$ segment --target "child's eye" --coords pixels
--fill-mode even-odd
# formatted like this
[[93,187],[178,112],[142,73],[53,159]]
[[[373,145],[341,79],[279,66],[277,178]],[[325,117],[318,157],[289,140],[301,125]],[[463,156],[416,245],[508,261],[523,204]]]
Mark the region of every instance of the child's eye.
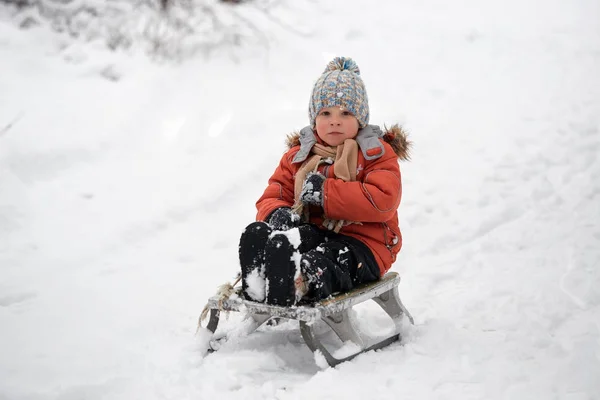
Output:
[[353,114],[349,111],[343,111],[343,115],[346,116],[353,116]]
[[325,116],[329,116],[330,114],[330,112],[328,111],[322,111],[320,114],[320,115]]

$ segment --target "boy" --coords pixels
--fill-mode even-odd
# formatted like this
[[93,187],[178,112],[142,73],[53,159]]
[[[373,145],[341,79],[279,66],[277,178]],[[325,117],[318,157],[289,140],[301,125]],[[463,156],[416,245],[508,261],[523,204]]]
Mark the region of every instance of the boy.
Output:
[[402,244],[397,212],[401,197],[401,177],[397,159],[408,159],[409,143],[404,132],[397,125],[384,134],[377,126],[369,125],[369,108],[366,90],[356,63],[350,58],[338,57],[332,60],[314,85],[309,106],[310,125],[297,134],[288,137],[288,150],[282,158],[257,204],[257,221],[249,225],[241,236],[239,251],[244,296],[251,300],[275,305],[292,306],[302,299],[317,301],[328,297],[335,293],[348,291],[358,284],[377,280],[391,267]]

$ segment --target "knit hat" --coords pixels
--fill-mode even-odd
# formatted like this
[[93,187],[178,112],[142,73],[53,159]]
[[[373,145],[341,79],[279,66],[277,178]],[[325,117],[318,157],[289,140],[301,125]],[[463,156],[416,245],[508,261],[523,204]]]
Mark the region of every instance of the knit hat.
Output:
[[360,128],[364,128],[369,122],[369,112],[368,99],[365,86],[360,76],[360,71],[356,63],[351,58],[341,57],[335,57],[327,66],[324,72],[319,78],[314,85],[309,106],[309,112],[310,124],[314,128],[317,114],[323,108],[337,106],[343,106],[349,111],[353,113],[358,120]]

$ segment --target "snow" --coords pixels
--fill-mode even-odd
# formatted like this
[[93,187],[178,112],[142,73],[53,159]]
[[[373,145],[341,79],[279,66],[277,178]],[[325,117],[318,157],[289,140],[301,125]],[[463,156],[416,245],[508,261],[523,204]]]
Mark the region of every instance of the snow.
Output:
[[263,271],[259,271],[258,269],[253,269],[248,275],[246,279],[247,284],[247,288],[246,293],[253,299],[257,301],[264,301],[265,297],[266,286],[265,279]]
[[[151,62],[142,54],[110,53],[96,43],[86,44],[51,34],[43,27],[20,31],[0,5],[0,355],[0,398],[13,399],[253,399],[289,398],[548,399],[592,400],[600,393],[600,93],[600,5],[595,1],[383,1],[365,9],[361,3],[336,0],[281,6],[276,17],[293,21],[288,25],[269,24],[268,44],[239,48],[237,58],[225,51],[175,64]],[[307,125],[307,104],[312,83],[335,54],[356,59],[369,92],[372,124],[403,123],[415,145],[410,162],[402,163],[403,200],[399,210],[404,246],[393,269],[401,273],[400,296],[415,318],[416,326],[403,326],[404,343],[362,355],[335,368],[321,369],[302,341],[296,322],[288,321],[224,343],[219,352],[204,357],[202,331],[195,336],[198,314],[219,285],[236,275],[239,234],[255,217],[254,205],[283,153],[285,134]],[[391,329],[389,320],[374,303],[356,306],[356,316],[366,336]],[[240,329],[241,316],[231,314],[219,330]],[[329,338],[326,325],[318,333]]]
[[361,346],[351,341],[347,341],[342,344],[343,345],[332,354],[335,358],[340,359],[344,359],[342,358],[348,357],[359,352],[361,350]]
[[296,249],[300,246],[301,242],[301,238],[299,229],[297,228],[292,228],[292,229],[281,231],[274,231],[268,236],[271,238],[276,235],[284,235],[288,240],[292,246]]
[[329,365],[325,357],[321,351],[320,350],[316,350],[313,354],[316,365],[317,365],[322,369],[326,369],[330,366]]

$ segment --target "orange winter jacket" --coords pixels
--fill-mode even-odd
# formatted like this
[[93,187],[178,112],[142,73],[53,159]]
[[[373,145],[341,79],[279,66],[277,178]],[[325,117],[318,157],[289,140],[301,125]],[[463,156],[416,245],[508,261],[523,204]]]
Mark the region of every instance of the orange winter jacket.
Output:
[[[339,233],[358,239],[369,247],[376,259],[382,275],[389,270],[402,246],[402,236],[399,228],[397,209],[401,201],[402,189],[398,158],[408,160],[408,148],[410,144],[401,128],[395,125],[380,140],[383,145],[383,154],[376,159],[367,160],[363,152],[358,152],[356,181],[348,182],[335,178],[333,170],[326,165],[320,167],[318,171],[327,176],[323,188],[323,208],[311,207],[309,222],[323,228],[322,223],[325,218],[336,220],[355,221],[361,223],[343,226]],[[278,207],[291,207],[294,202],[294,181],[296,173],[301,166],[301,162],[294,163],[293,159],[300,150],[299,134],[288,137],[288,150],[281,159],[279,165],[269,180],[267,188],[256,204],[258,221],[264,221]]]

